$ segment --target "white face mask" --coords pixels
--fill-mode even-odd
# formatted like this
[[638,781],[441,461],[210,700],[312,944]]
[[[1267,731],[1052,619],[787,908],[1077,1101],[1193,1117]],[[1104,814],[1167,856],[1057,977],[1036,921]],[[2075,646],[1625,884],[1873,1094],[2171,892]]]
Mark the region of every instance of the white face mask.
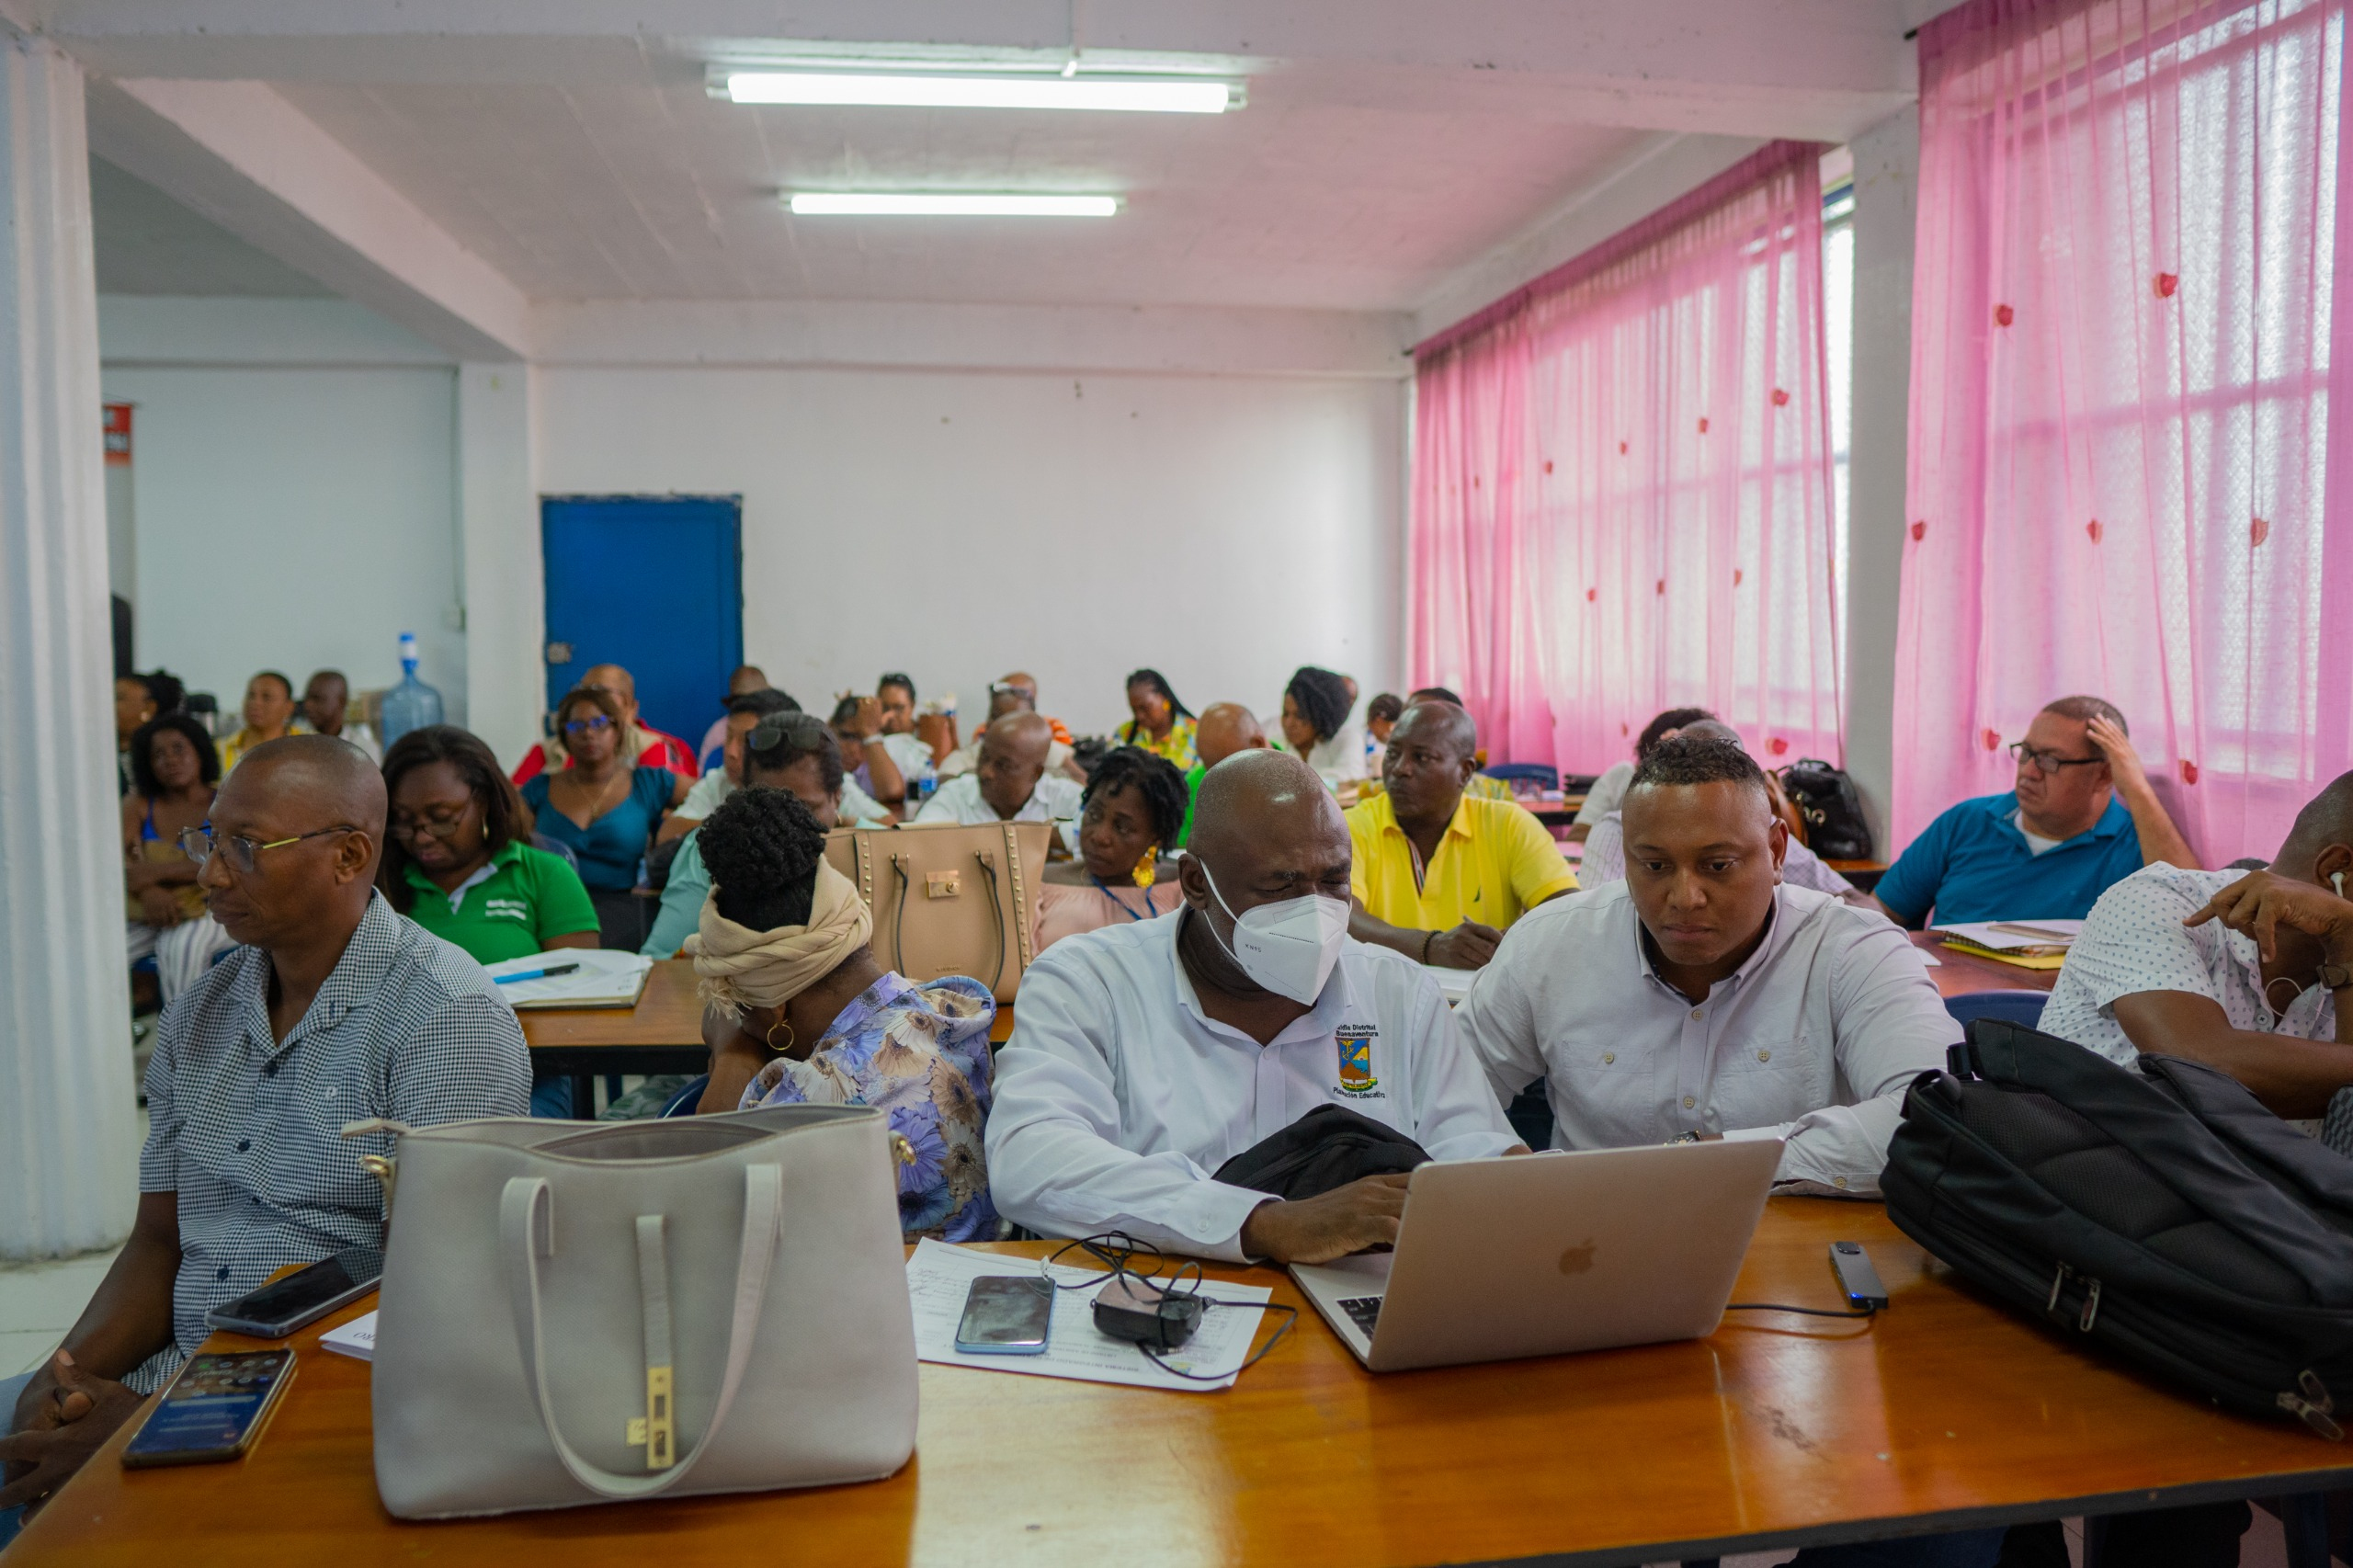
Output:
[[1224,901],[1204,862],[1201,869],[1220,906],[1234,923],[1233,941],[1220,943],[1251,980],[1265,988],[1304,1005],[1316,1001],[1341,953],[1352,908],[1347,902],[1314,893],[1256,906],[1237,917]]

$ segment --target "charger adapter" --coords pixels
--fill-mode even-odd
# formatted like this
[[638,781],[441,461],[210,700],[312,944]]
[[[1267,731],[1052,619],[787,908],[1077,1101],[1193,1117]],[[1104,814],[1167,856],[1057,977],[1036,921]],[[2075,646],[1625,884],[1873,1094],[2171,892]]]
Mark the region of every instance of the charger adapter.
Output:
[[1123,1274],[1110,1280],[1097,1295],[1092,1307],[1095,1324],[1104,1334],[1161,1351],[1175,1349],[1189,1339],[1200,1325],[1206,1305],[1196,1293],[1174,1293]]

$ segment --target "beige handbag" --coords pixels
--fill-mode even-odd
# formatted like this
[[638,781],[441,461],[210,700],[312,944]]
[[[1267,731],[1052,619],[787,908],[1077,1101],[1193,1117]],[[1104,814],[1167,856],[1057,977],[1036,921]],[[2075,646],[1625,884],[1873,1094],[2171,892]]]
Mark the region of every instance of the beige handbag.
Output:
[[380,1496],[396,1518],[451,1517],[642,1498],[830,1484],[886,1477],[902,1468],[915,1448],[919,1381],[896,1198],[896,1166],[885,1113],[865,1107],[790,1106],[688,1119],[603,1124],[501,1118],[411,1130],[369,1121],[346,1131],[398,1130],[397,1174],[372,1366],[373,1453]]
[[1037,949],[1036,924],[1039,891],[1053,824],[1040,821],[972,826],[942,825],[836,830],[828,835],[827,858],[856,884],[873,918],[872,949],[878,960],[918,984],[949,974],[970,976],[989,988],[999,1003],[1012,1002]]

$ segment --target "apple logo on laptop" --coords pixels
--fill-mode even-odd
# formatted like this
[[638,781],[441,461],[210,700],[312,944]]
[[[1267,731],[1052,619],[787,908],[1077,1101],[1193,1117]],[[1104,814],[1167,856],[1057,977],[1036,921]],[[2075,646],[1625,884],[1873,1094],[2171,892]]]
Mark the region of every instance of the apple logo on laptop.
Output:
[[1581,1244],[1564,1249],[1558,1261],[1559,1271],[1564,1276],[1583,1273],[1590,1269],[1594,1262],[1596,1244],[1590,1238]]

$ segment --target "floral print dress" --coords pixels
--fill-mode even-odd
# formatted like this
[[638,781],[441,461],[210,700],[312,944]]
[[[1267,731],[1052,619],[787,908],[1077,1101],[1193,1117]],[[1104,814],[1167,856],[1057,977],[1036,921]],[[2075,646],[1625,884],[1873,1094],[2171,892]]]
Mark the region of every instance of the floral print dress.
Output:
[[804,1061],[782,1056],[766,1065],[748,1086],[739,1108],[797,1104],[870,1106],[887,1111],[891,1130],[906,1140],[915,1158],[899,1167],[899,1199],[903,1233],[909,1241],[925,1235],[950,1242],[995,1240],[998,1226],[986,1179],[983,1134],[992,1085],[991,1030],[996,1006],[988,989],[967,976],[946,976],[919,987],[893,971],[885,973],[843,1010]]

